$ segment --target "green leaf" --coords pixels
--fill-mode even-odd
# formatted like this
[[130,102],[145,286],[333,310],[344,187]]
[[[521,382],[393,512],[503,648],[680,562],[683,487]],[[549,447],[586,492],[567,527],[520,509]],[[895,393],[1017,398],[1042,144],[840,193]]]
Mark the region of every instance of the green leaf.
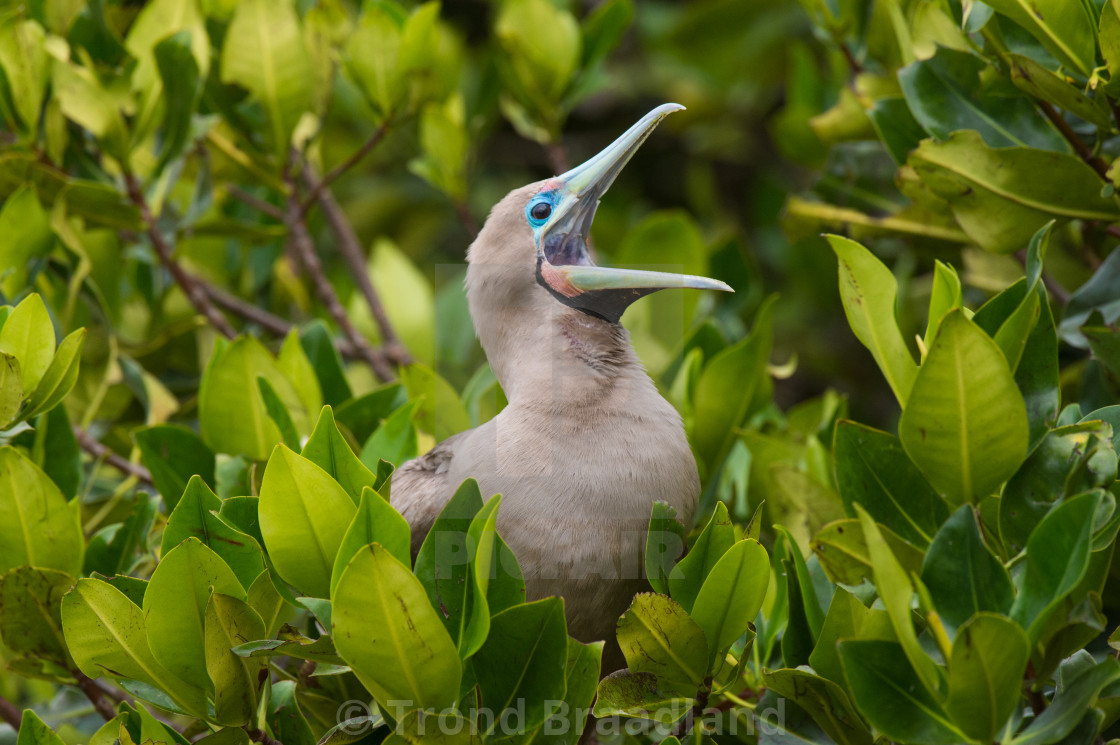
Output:
[[1009,576],[1002,563],[983,542],[974,509],[963,504],[944,524],[929,547],[922,565],[921,579],[929,593],[937,613],[950,638],[954,637],[958,628],[979,612],[1008,613],[1014,598],[1014,590]]
[[490,635],[471,660],[484,706],[495,715],[482,735],[491,736],[508,710],[519,712],[519,729],[529,730],[550,718],[564,697],[567,662],[567,636],[564,612],[564,601],[560,598],[548,598],[515,606],[494,615],[490,622]]
[[876,625],[887,630],[888,635],[893,635],[888,614],[880,609],[868,609],[853,594],[842,588],[836,588],[815,646],[809,657],[809,664],[819,674],[841,685],[846,685],[836,644],[839,640],[850,638],[877,638],[874,632]]
[[221,558],[196,538],[188,538],[162,557],[153,574],[144,597],[143,606],[148,644],[154,657],[169,670],[199,689],[212,690],[206,666],[204,626],[207,605],[212,592],[221,592],[245,600],[246,594],[237,578]]
[[309,725],[300,708],[296,695],[297,681],[285,680],[273,683],[268,704],[268,722],[275,738],[286,745],[312,745],[317,742]]
[[[199,393],[199,421],[203,441],[215,452],[244,455],[254,460],[266,460],[282,435],[268,415],[257,382],[258,377],[266,378],[289,412],[303,411],[303,404],[295,388],[284,376],[273,357],[256,338],[243,335],[214,355],[203,377]],[[239,411],[239,416],[229,417],[229,411]]]
[[336,408],[354,397],[346,378],[342,360],[329,330],[323,321],[317,319],[301,329],[300,342],[306,356],[315,372],[325,404]]
[[0,331],[0,352],[14,356],[19,362],[25,397],[35,391],[47,370],[55,354],[55,334],[53,325],[42,299],[38,293],[32,293],[12,310]]
[[133,438],[140,450],[142,463],[149,469],[155,485],[168,509],[173,511],[192,477],[197,475],[208,485],[215,485],[215,456],[197,434],[183,426],[166,424],[133,431]]
[[546,745],[575,745],[583,733],[600,675],[603,642],[584,644],[569,637],[567,646],[566,687],[563,704],[544,724],[533,740]]
[[922,743],[926,745],[956,745],[967,740],[966,736],[954,727],[942,706],[914,672],[900,644],[892,641],[868,640],[844,640],[837,644],[854,705],[881,735],[897,742]]
[[[1101,180],[1092,168],[1073,155],[1024,147],[989,148],[977,132],[961,131],[952,134],[945,142],[924,141],[908,160],[927,188],[935,195],[947,201],[958,224],[971,239],[987,251],[1009,253],[1023,248],[1037,231],[1053,218],[1070,218],[1111,221],[1120,220],[1120,206],[1113,199],[1101,197]],[[1048,173],[1047,179],[1035,178],[1038,173]]]
[[44,471],[59,488],[64,497],[69,500],[76,496],[83,480],[84,474],[80,448],[77,441],[65,407],[55,407],[49,412],[38,417],[35,422],[36,431],[35,442],[32,452],[41,463]]
[[1063,315],[1059,330],[1061,337],[1072,345],[1081,349],[1089,348],[1089,343],[1080,332],[1081,327],[1085,325],[1094,311],[1100,312],[1103,323],[1114,324],[1120,319],[1120,255],[1113,250],[1096,270],[1091,278],[1080,287],[1071,297]]
[[653,504],[647,535],[644,557],[646,577],[655,591],[664,594],[668,594],[668,579],[674,565],[684,551],[686,539],[684,526],[675,519],[675,510],[665,502],[656,500]]
[[1050,704],[1029,726],[1009,742],[1015,745],[1043,745],[1059,742],[1075,728],[1087,710],[1093,706],[1104,687],[1120,678],[1120,666],[1115,659],[1109,657],[1100,662],[1082,666],[1080,670],[1067,669],[1074,667],[1068,662],[1063,666],[1061,687]]
[[403,94],[403,80],[400,69],[399,53],[401,41],[402,25],[401,19],[392,12],[388,3],[364,4],[362,14],[343,52],[343,60],[350,77],[355,81],[367,100],[383,119],[395,113],[399,101]]
[[890,434],[842,419],[836,425],[833,445],[836,483],[847,513],[854,514],[853,504],[861,504],[876,521],[889,528],[900,537],[918,546],[927,546],[932,536],[948,516],[949,512],[946,505],[907,455],[898,439]]
[[856,336],[871,353],[900,404],[905,406],[917,374],[917,367],[896,322],[897,282],[890,270],[869,251],[856,242],[840,236],[828,235],[826,237],[838,258],[840,270],[840,293],[848,321]]
[[1116,454],[1111,441],[1114,434],[1111,426],[1102,422],[1089,421],[1052,430],[1047,434],[1004,488],[999,507],[999,535],[1010,551],[1017,552],[1026,546],[1030,535],[1045,515],[1064,498],[1110,484],[1116,479]]
[[958,310],[953,310],[944,318],[933,346],[919,372],[899,423],[900,439],[910,457],[931,483],[951,504],[974,503],[993,492],[1016,471],[1025,458],[1029,433],[1024,401],[1015,384],[1005,358],[996,343]]
[[1010,612],[1011,617],[1027,631],[1033,643],[1036,639],[1047,611],[1074,589],[1082,579],[1088,566],[1093,517],[1098,505],[1099,493],[1093,492],[1068,499],[1045,516],[1031,534],[1027,544],[1027,555],[1021,587]]
[[390,701],[407,701],[406,708],[445,708],[457,701],[462,669],[455,645],[427,598],[423,587],[409,569],[378,544],[372,544],[352,559],[337,585],[333,598],[333,636],[339,653],[349,664],[362,683],[384,707]]
[[1039,113],[1030,100],[1004,85],[984,83],[992,79],[995,72],[982,58],[972,53],[938,46],[934,57],[913,62],[898,72],[898,79],[911,111],[925,130],[938,139],[945,140],[956,130],[976,130],[990,147],[1025,146],[1068,153],[1069,146],[1049,122]]
[[32,709],[25,709],[21,715],[16,745],[64,745],[64,741],[47,726]]
[[700,626],[679,604],[662,594],[641,593],[635,596],[629,608],[618,620],[618,643],[626,660],[628,669],[633,672],[647,672],[680,688],[699,688],[705,677],[709,662],[708,643]]
[[62,631],[61,610],[62,598],[76,582],[73,576],[61,571],[23,566],[11,570],[0,576],[0,638],[8,649],[15,653],[49,660],[63,667],[69,667],[70,657]]
[[338,424],[347,428],[353,435],[356,441],[361,443],[365,442],[388,416],[408,401],[403,385],[398,382],[393,382],[380,387],[364,395],[345,401],[334,413]]
[[1030,431],[1030,448],[1034,448],[1046,433],[1057,421],[1060,403],[1058,351],[1058,341],[1053,317],[1045,288],[1040,286],[1037,290],[1040,300],[1040,317],[1028,338],[1015,373],[1015,381],[1023,396],[1026,404]]
[[1013,84],[1034,98],[1051,103],[1059,108],[1106,130],[1111,129],[1112,123],[1106,109],[1099,106],[1077,87],[1062,77],[1028,56],[1013,53],[1007,55]]
[[652,674],[643,672],[633,673],[627,670],[619,670],[607,676],[600,681],[593,710],[594,716],[601,718],[613,716],[638,717],[655,721],[663,725],[672,724],[686,714],[693,706],[697,692],[675,689]]
[[398,465],[416,456],[418,447],[416,427],[412,418],[421,405],[421,401],[413,401],[403,405],[389,416],[374,432],[365,443],[360,454],[360,460],[372,470],[378,461],[383,460]]
[[0,447],[0,573],[24,565],[57,570],[76,576],[80,574],[85,546],[77,508],[68,503],[52,480],[29,459],[12,446]]
[[334,562],[348,526],[357,510],[354,502],[344,489],[323,469],[282,445],[277,445],[267,464],[261,484],[259,510],[261,531],[272,562],[281,578],[310,596],[324,598],[329,596]]
[[459,432],[470,428],[470,419],[465,407],[453,387],[431,369],[417,362],[402,370],[402,377],[410,398],[421,402],[414,416],[414,421],[420,429],[433,435],[437,441],[441,441]]
[[837,745],[871,745],[873,738],[853,706],[843,688],[835,682],[801,669],[780,669],[764,672],[761,680],[768,689],[793,702],[808,712],[813,719]]
[[331,578],[330,588],[332,595],[345,568],[356,553],[371,543],[378,543],[400,562],[407,566],[411,561],[410,551],[411,539],[409,524],[388,502],[367,485],[361,493],[359,506],[341,543],[334,562]]
[[[4,266],[4,276],[0,280],[0,288],[6,296],[14,296],[23,291],[27,284],[28,275],[26,266],[31,259],[47,255],[55,242],[49,217],[41,205],[35,188],[30,185],[22,185],[6,198],[0,209],[0,266]],[[7,340],[0,333],[0,351],[8,351],[6,345],[23,350],[34,340],[35,355],[46,355],[40,349],[40,343],[44,349],[47,341],[34,336],[21,341],[14,336]],[[33,371],[40,376],[45,369],[45,363],[37,357],[31,361]],[[0,61],[3,61],[5,33],[0,29]],[[28,296],[20,305],[30,302],[37,294]],[[50,338],[50,347],[54,346],[53,327]],[[12,24],[3,24],[4,29],[10,28]],[[24,390],[31,391],[33,383]],[[33,319],[27,318],[24,323],[28,323]]]
[[165,556],[183,541],[192,537],[199,540],[225,561],[246,592],[265,568],[262,551],[254,538],[236,529],[218,516],[224,504],[197,475],[192,476],[181,498],[169,518],[162,537],[161,555]]
[[965,734],[978,741],[991,741],[995,739],[1019,702],[1023,676],[1030,654],[1029,640],[1021,628],[1004,616],[982,611],[962,625],[953,644],[949,665],[949,687],[946,709],[954,722]]
[[258,614],[242,600],[219,592],[212,592],[205,608],[205,667],[214,687],[215,721],[226,726],[241,726],[250,722],[257,708],[258,674],[266,666],[263,660],[243,657],[233,652],[232,648],[246,640],[259,638],[265,634],[264,623]]
[[704,581],[690,614],[703,631],[709,646],[709,668],[717,670],[723,652],[748,630],[750,621],[754,619],[762,605],[770,576],[770,565],[767,551],[754,539],[745,539],[736,543],[720,558]]
[[735,538],[733,528],[725,504],[718,502],[710,519],[684,558],[673,567],[668,579],[670,594],[687,612],[691,611],[702,586],[721,557],[733,546]]
[[145,613],[121,592],[107,583],[96,579],[80,578],[74,589],[62,599],[62,622],[67,645],[80,671],[93,679],[107,673],[113,678],[139,681],[156,689],[163,689],[178,708],[200,716],[205,714],[207,708],[203,691],[180,679],[161,665],[151,653],[145,628]]
[[[874,581],[879,597],[890,616],[891,623],[906,659],[923,684],[927,695],[938,695],[941,688],[941,675],[937,666],[921,647],[914,629],[910,608],[914,590],[907,572],[887,546],[876,524],[866,512],[857,506],[857,510],[867,543],[874,574]],[[866,709],[859,703],[857,694],[857,704],[874,724],[874,720]],[[848,662],[845,658],[844,665],[848,670]]]
[[[853,586],[873,577],[870,555],[860,519],[848,519],[836,521],[827,525],[814,537],[811,546],[827,576],[834,582]],[[923,554],[921,550],[902,539],[884,526],[880,525],[879,532],[894,555],[908,573],[916,573],[920,570]]]
[[192,117],[201,95],[204,81],[192,49],[192,31],[181,31],[160,41],[154,48],[154,56],[162,82],[164,109],[162,124],[163,133],[159,159],[154,174],[160,173],[168,163],[183,152],[190,139]]
[[961,283],[959,277],[953,266],[944,264],[940,260],[935,260],[935,266],[933,284],[930,300],[926,332],[923,338],[923,344],[927,348],[932,345],[942,318],[949,310],[963,306]]
[[1089,76],[1095,66],[1096,56],[1096,25],[1086,6],[1079,2],[1066,2],[1062,0],[992,0],[986,3],[999,13],[1007,16],[1025,29],[1061,62],[1083,76]]
[[276,426],[281,436],[283,443],[290,449],[295,450],[299,449],[299,437],[291,416],[272,384],[264,377],[258,377],[256,381],[265,410],[269,417]]
[[693,398],[693,426],[689,436],[694,449],[711,472],[715,470],[730,449],[737,435],[736,429],[747,417],[760,393],[770,385],[767,367],[773,339],[771,320],[774,298],[770,297],[757,311],[751,334],[736,344],[718,353],[704,367],[697,382]]
[[47,83],[50,59],[44,43],[45,35],[43,27],[35,21],[18,17],[8,19],[0,31],[0,64],[10,96],[11,113],[15,118],[13,130],[34,137],[38,131],[45,89]]
[[234,83],[246,89],[264,108],[268,125],[268,139],[279,162],[286,161],[293,133],[302,114],[312,106],[312,80],[310,64],[294,3],[289,0],[246,0],[237,4],[235,13],[226,33],[221,60],[221,78],[223,83]]
[[0,427],[7,428],[13,421],[20,408],[23,398],[23,383],[21,378],[19,361],[15,356],[5,353],[0,353]]
[[301,455],[322,468],[344,487],[352,498],[360,498],[364,488],[369,487],[376,491],[376,477],[359,459],[336,426],[333,411],[330,406],[325,406],[319,415],[319,419],[311,436],[303,447]]

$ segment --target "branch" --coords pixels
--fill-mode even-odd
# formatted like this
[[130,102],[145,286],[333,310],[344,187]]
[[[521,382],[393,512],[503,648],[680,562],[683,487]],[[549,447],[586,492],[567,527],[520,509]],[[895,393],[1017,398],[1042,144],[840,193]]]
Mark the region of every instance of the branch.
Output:
[[237,334],[225,317],[211,302],[209,295],[198,281],[181,266],[174,257],[172,249],[160,232],[139,184],[132,174],[126,172],[125,179],[129,198],[139,210],[146,227],[146,233],[161,261],[184,292],[194,308],[217,330],[228,338],[234,338]]
[[1068,123],[1049,102],[1038,100],[1036,102],[1042,112],[1059,131],[1070,144],[1078,155],[1085,162],[1095,170],[1102,179],[1109,181],[1108,174],[1108,164],[1099,157],[1094,155],[1092,151],[1078,135],[1073,130]]
[[469,208],[465,201],[455,201],[454,206],[457,217],[460,224],[468,234],[472,242],[478,235],[480,228],[477,222],[469,210]]
[[282,222],[284,219],[284,214],[279,208],[243,190],[237,186],[232,185],[228,187],[228,194],[233,198],[272,218]]
[[[392,119],[386,119],[363,145],[347,159],[327,172],[320,181],[312,187],[309,193],[300,206],[300,214],[306,214],[315,203],[320,200],[321,194],[336,180],[365,157],[383,140],[392,124]],[[305,168],[305,177],[311,175]]]
[[[385,382],[396,378],[395,372],[386,355],[373,348],[369,343],[354,327],[325,273],[307,229],[294,188],[292,192],[288,199],[288,218],[287,223],[291,245],[303,266],[312,279],[319,298],[344,334],[357,351],[369,364],[377,376]],[[362,275],[366,274],[363,267]]]
[[545,147],[548,160],[556,175],[564,174],[570,169],[567,150],[561,142],[557,141],[546,145]]
[[96,711],[107,721],[113,719],[117,713],[114,707],[106,697],[105,692],[95,681],[79,671],[74,671],[78,686],[82,690],[93,705]]
[[2,696],[0,696],[0,718],[10,726],[14,730],[18,732],[20,728],[22,720],[22,715],[19,709],[10,701]]
[[325,218],[336,239],[338,247],[346,262],[380,332],[385,357],[395,363],[406,365],[413,360],[397,336],[369,276],[365,253],[357,236],[329,188],[320,188],[323,182],[317,182],[309,168],[305,168],[302,174],[303,181],[317,197]]
[[268,736],[263,730],[251,729],[246,725],[244,728],[248,734],[251,741],[265,745],[284,745],[280,741]]
[[85,430],[74,424],[73,429],[76,440],[83,449],[95,458],[115,468],[130,477],[134,477],[150,486],[154,486],[151,474],[144,466],[133,463],[113,451],[98,441]]

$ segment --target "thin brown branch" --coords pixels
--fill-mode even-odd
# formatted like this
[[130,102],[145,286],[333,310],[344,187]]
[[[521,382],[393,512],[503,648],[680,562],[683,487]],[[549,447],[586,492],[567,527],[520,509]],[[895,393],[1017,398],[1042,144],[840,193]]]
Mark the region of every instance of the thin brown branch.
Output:
[[693,706],[689,713],[683,718],[678,723],[672,734],[681,739],[701,718],[707,706],[711,692],[713,678],[709,675],[704,681],[699,690]]
[[2,696],[0,696],[0,718],[11,727],[18,732],[20,728],[22,720],[22,714],[18,707],[10,701]]
[[278,207],[243,190],[235,185],[232,185],[227,188],[229,196],[272,218],[282,222],[284,219],[284,214]]
[[472,242],[478,235],[480,228],[477,222],[471,213],[467,204],[463,201],[456,201],[454,205],[457,217],[460,224],[468,234]]
[[[384,139],[393,123],[391,119],[386,119],[382,123],[360,148],[344,161],[330,170],[314,185],[300,206],[301,214],[306,214],[314,204],[320,201],[320,196],[330,185],[347,171],[363,159]],[[305,169],[304,174],[309,176],[309,171]]]
[[252,729],[247,726],[244,729],[248,734],[251,741],[265,745],[283,745],[283,743],[267,735],[263,730]]
[[557,141],[546,145],[545,150],[550,165],[556,175],[560,175],[570,170],[567,149],[561,142]]
[[366,361],[380,380],[387,381],[395,378],[395,371],[384,353],[374,349],[354,326],[334,289],[326,275],[308,231],[305,219],[301,212],[293,184],[292,193],[288,198],[288,225],[290,244],[300,262],[314,283],[317,295],[344,335]]
[[336,240],[339,250],[346,262],[379,330],[386,359],[405,366],[412,361],[411,355],[397,337],[379,296],[370,279],[364,250],[348,219],[329,188],[318,189],[319,184],[309,168],[305,168],[301,176],[305,184],[317,197],[324,216]]
[[[1041,277],[1044,285],[1051,296],[1052,296],[1063,306],[1067,305],[1071,296],[1067,290],[1047,273],[1043,270]],[[1025,250],[1021,250],[1013,254],[1020,264],[1025,268],[1027,259]]]
[[125,178],[128,194],[133,203],[139,210],[145,225],[145,231],[160,259],[193,306],[215,329],[228,338],[234,338],[237,334],[226,318],[212,303],[209,295],[198,281],[181,266],[175,258],[172,249],[160,231],[139,183],[132,174],[126,174]]
[[96,459],[100,460],[128,476],[133,477],[150,486],[154,486],[151,474],[148,469],[143,466],[130,461],[116,453],[98,441],[84,429],[75,425],[73,431],[78,444],[88,453]]
[[1109,225],[1105,227],[1105,232],[1114,237],[1120,238],[1120,226],[1114,225]]
[[838,40],[837,43],[839,48],[843,54],[851,72],[854,75],[858,75],[863,72],[862,66],[855,57],[847,43],[842,40]]
[[96,711],[107,721],[113,719],[117,713],[115,708],[106,696],[105,692],[95,681],[79,671],[74,671],[78,686],[93,705]]
[[1092,151],[1084,141],[1073,130],[1064,118],[1049,102],[1038,100],[1036,102],[1039,108],[1070,144],[1079,157],[1097,172],[1102,179],[1108,181],[1108,164],[1098,156],[1094,155]]

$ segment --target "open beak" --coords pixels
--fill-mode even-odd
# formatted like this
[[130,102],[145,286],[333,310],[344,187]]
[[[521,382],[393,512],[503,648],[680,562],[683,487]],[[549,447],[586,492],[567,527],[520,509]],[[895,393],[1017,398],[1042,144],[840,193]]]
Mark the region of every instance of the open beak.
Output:
[[686,288],[734,291],[725,282],[704,277],[651,271],[596,266],[590,259],[587,241],[592,222],[600,199],[633,155],[664,117],[673,112],[685,109],[682,105],[670,103],[658,107],[647,114],[610,145],[591,159],[555,179],[559,186],[560,197],[549,220],[539,232],[537,248],[537,279],[562,303],[612,322],[617,322],[626,308],[637,299],[661,289]]

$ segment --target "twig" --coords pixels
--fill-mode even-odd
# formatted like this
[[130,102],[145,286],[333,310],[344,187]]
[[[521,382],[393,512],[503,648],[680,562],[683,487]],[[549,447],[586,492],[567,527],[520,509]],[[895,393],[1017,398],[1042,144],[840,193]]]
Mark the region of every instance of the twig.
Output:
[[863,70],[862,66],[855,57],[846,42],[838,39],[836,41],[853,75],[859,75]]
[[461,225],[468,234],[472,241],[476,238],[480,230],[478,223],[470,212],[467,204],[463,201],[456,201],[454,204],[456,214]]
[[688,732],[690,725],[695,726],[695,722],[701,717],[707,706],[711,692],[712,681],[712,677],[708,676],[704,681],[699,691],[692,708],[688,714],[678,723],[672,734],[680,738]]
[[[1044,285],[1049,293],[1063,306],[1067,305],[1071,297],[1070,293],[1048,274],[1045,271],[1040,275]],[[1021,266],[1026,267],[1026,249],[1015,252],[1014,256]]]
[[284,221],[284,214],[279,208],[243,190],[239,187],[230,185],[228,188],[228,194],[233,198],[268,216],[280,221]]
[[566,149],[562,143],[558,141],[549,144],[545,146],[546,154],[549,162],[556,175],[566,173],[570,168],[568,164],[568,154]]
[[[320,201],[320,196],[334,181],[359,162],[383,140],[393,123],[391,119],[386,119],[382,123],[360,148],[347,159],[330,170],[314,185],[300,206],[300,213],[305,215],[316,202]],[[304,172],[305,176],[311,175],[306,168]]]
[[369,276],[365,253],[359,240],[341,207],[335,199],[329,188],[318,189],[319,183],[307,167],[302,173],[303,182],[315,193],[317,189],[318,198],[324,217],[336,239],[339,250],[344,258],[380,332],[385,357],[395,363],[408,365],[413,359],[397,336]]
[[1036,102],[1042,112],[1054,125],[1070,144],[1081,159],[1094,169],[1102,179],[1108,181],[1108,164],[1099,157],[1095,155],[1082,139],[1077,135],[1066,121],[1049,102],[1038,100]]
[[150,486],[154,486],[151,474],[148,469],[141,465],[133,463],[119,455],[98,441],[85,430],[74,424],[73,429],[76,440],[82,448],[96,459],[100,460],[129,476],[134,477]]
[[1120,238],[1120,226],[1114,225],[1109,225],[1105,227],[1105,232],[1114,237]]
[[146,227],[146,233],[161,261],[184,292],[194,308],[217,330],[225,336],[232,339],[236,336],[236,332],[222,313],[211,303],[209,295],[194,277],[185,270],[174,257],[172,249],[160,232],[139,184],[131,173],[125,173],[125,181],[130,199],[139,210]]
[[325,273],[310,236],[295,193],[294,185],[290,183],[293,192],[288,198],[288,219],[287,223],[291,245],[304,268],[312,279],[318,296],[345,336],[371,367],[376,375],[384,382],[396,378],[392,365],[383,353],[374,349],[364,337],[354,327]]
[[22,715],[18,707],[10,701],[2,696],[0,696],[0,718],[11,727],[18,732],[20,728],[22,720]]
[[263,745],[284,745],[280,741],[268,736],[263,730],[251,729],[247,726],[245,726],[245,730],[248,734],[251,741],[259,743]]
[[93,705],[96,711],[107,721],[113,719],[117,713],[114,707],[106,697],[105,692],[95,681],[79,671],[74,671],[75,676],[79,687]]

